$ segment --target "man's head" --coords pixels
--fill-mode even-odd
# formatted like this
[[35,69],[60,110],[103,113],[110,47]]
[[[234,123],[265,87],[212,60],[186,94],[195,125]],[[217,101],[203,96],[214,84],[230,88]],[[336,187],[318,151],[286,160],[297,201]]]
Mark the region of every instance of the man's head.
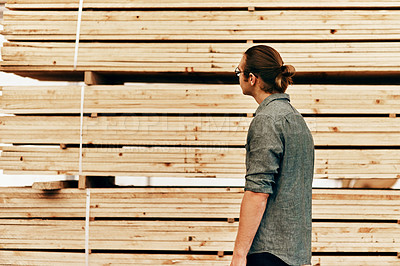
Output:
[[263,45],[258,45],[250,48],[245,52],[239,64],[238,69],[240,71],[239,80],[244,94],[248,95],[252,95],[253,86],[257,86],[262,90],[268,93],[282,93],[286,91],[288,85],[292,83],[292,77],[295,73],[295,68],[290,65],[284,65],[283,61],[279,53],[271,47]]

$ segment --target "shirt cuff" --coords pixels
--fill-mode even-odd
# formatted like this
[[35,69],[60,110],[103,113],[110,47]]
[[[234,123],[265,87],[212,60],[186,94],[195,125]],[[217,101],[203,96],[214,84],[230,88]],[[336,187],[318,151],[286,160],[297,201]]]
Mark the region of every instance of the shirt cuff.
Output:
[[247,175],[246,178],[245,186],[244,190],[246,191],[250,191],[258,193],[273,194],[273,189],[272,187],[275,182],[274,181],[274,175],[272,174],[253,174],[251,175]]

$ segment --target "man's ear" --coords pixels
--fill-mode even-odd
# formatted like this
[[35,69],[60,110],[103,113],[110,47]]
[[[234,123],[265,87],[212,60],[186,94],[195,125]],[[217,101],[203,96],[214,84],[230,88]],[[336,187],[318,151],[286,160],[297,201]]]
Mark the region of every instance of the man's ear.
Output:
[[256,76],[254,74],[250,73],[249,72],[250,83],[253,87],[254,86],[256,82]]

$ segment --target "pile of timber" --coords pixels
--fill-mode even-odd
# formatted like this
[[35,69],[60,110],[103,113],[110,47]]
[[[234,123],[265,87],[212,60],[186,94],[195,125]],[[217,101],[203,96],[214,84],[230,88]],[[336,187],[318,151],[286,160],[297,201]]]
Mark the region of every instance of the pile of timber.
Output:
[[[156,83],[146,84],[136,83],[122,86],[96,85],[85,87],[83,113],[143,113],[188,114],[192,113],[203,114],[253,114],[258,105],[253,98],[243,96],[240,88],[237,84],[233,85],[221,84],[216,85],[208,84],[165,84]],[[309,115],[325,114],[334,115],[381,115],[400,114],[400,92],[398,86],[382,85],[321,85],[317,84],[307,85],[295,84],[295,86],[290,86],[287,91],[290,95],[290,101],[302,114]],[[7,86],[1,88],[0,107],[3,114],[80,114],[81,86]]]
[[3,19],[3,13],[5,10],[5,2],[7,1],[3,0],[0,0],[0,23]]
[[[84,95],[81,86],[51,87],[3,87],[0,105],[9,116],[0,118],[0,142],[13,145],[2,147],[0,166],[6,174],[80,174],[79,186],[87,189],[66,188],[77,184],[61,182],[34,185],[43,189],[65,188],[57,191],[16,188],[0,189],[0,264],[37,265],[84,264],[87,253],[90,265],[119,264],[155,265],[175,264],[190,265],[227,265],[230,260],[238,224],[240,201],[244,191],[240,188],[109,188],[105,189],[89,188],[90,181],[117,176],[242,178],[245,173],[244,156],[245,134],[257,105],[252,99],[243,96],[238,85],[182,84],[141,84],[111,86],[108,77],[143,75],[146,81],[158,78],[161,73],[169,76],[169,81],[182,82],[182,76],[197,77],[205,84],[208,76],[232,76],[244,50],[255,43],[272,45],[281,53],[286,63],[296,66],[299,77],[308,76],[310,80],[336,74],[341,85],[301,85],[288,89],[293,104],[305,117],[315,139],[316,149],[315,177],[346,180],[375,178],[396,181],[399,177],[400,134],[398,119],[400,94],[397,86],[346,85],[342,78],[350,73],[366,79],[372,75],[397,78],[399,71],[399,2],[394,0],[376,1],[341,0],[337,1],[226,1],[164,0],[158,1],[84,0],[76,70],[74,64],[78,1],[52,0],[9,0],[4,18],[4,33],[9,41],[2,49],[3,60],[0,70],[43,79],[80,80],[85,71]],[[313,265],[399,265],[399,190],[313,190]],[[79,149],[81,128],[83,150]],[[379,84],[390,84],[383,77]],[[80,116],[83,98],[82,125]]]
[[[232,146],[237,145],[244,146],[247,132],[252,117],[218,116],[173,116],[161,115],[159,116],[107,116],[87,117],[83,118],[83,143],[101,145],[107,144],[126,145],[219,145]],[[399,118],[381,117],[363,117],[359,118],[345,117],[340,119],[328,117],[306,117],[305,119],[313,135],[315,146],[338,145],[354,146],[367,145],[373,146],[392,145],[400,145],[400,139],[398,139],[400,128]],[[79,144],[80,118],[68,116],[22,116],[12,117],[0,117],[1,134],[0,139],[2,143],[62,144],[60,143]],[[162,132],[162,138],[156,137]]]
[[[209,73],[230,74],[237,65],[244,51],[255,44],[237,43],[232,44],[216,43],[151,43],[147,42],[143,45],[135,43],[105,42],[85,43],[79,44],[79,54],[76,70],[80,73],[86,71],[125,72],[162,72]],[[393,72],[398,73],[400,58],[400,49],[397,42],[372,43],[373,42],[319,43],[289,43],[274,43],[273,45],[281,54],[287,64],[295,65],[299,74],[322,72],[358,72],[362,71],[381,72]],[[74,72],[73,63],[74,65],[75,44],[71,42],[22,42],[16,41],[4,43],[2,50],[3,61],[0,70],[7,72],[25,73],[29,76],[29,72],[42,71],[53,71],[68,72]],[[260,44],[269,44],[264,42]]]
[[[382,10],[378,12],[374,10],[310,10],[304,11],[299,14],[299,10],[263,10],[251,12],[246,10],[232,11],[178,11],[172,12],[165,10],[161,11],[83,11],[81,25],[80,40],[98,41],[121,40],[125,41],[148,40],[206,40],[210,41],[219,40],[252,40],[256,41],[289,40],[309,40],[312,35],[314,40],[392,40],[400,38],[400,34],[396,29],[399,25],[400,10]],[[5,13],[4,34],[9,41],[34,41],[48,40],[75,41],[76,35],[77,11],[44,11],[38,10],[28,11],[12,10]]]
[[[180,264],[187,265],[227,265],[231,257],[238,222],[240,203],[243,193],[243,188],[143,188],[91,189],[89,204],[86,191],[73,189],[43,192],[29,188],[14,188],[0,189],[0,223],[5,232],[0,235],[0,264],[37,265],[52,265],[56,262],[61,262],[65,265],[82,263],[86,260],[83,251],[87,240],[90,250],[89,259],[90,265],[95,265],[131,263],[146,265]],[[312,237],[313,265],[384,265],[398,265],[399,259],[396,254],[400,247],[399,228],[399,217],[400,191],[333,189],[313,189],[313,228]],[[86,216],[86,205],[89,205],[90,216]],[[89,227],[86,227],[84,219],[89,219]],[[343,253],[336,257],[331,253]],[[85,238],[86,228],[90,234]]]
[[[139,1],[84,1],[81,20],[78,24],[78,1],[34,1],[12,0],[5,5],[11,10],[4,12],[4,35],[9,40],[2,49],[3,60],[0,70],[43,79],[54,79],[48,71],[55,71],[71,79],[81,79],[75,74],[87,71],[99,71],[117,73],[186,73],[230,75],[240,59],[243,51],[255,42],[273,45],[281,54],[288,64],[295,65],[300,76],[312,73],[359,73],[363,71],[374,73],[399,73],[400,49],[398,45],[400,20],[399,4],[395,1],[338,1],[334,3],[326,1],[250,1],[224,1],[216,3],[209,1],[179,1],[173,0],[157,2]],[[76,50],[77,23],[80,27],[78,49]],[[73,63],[77,54],[76,69]]]
[[[82,174],[100,176],[143,176],[232,177],[243,178],[245,171],[244,159],[245,155],[244,145],[247,131],[254,111],[256,107],[254,100],[243,96],[238,85],[145,84],[120,86],[86,86],[82,122],[80,116],[81,86],[55,87],[3,87],[2,106],[4,112],[16,115],[0,117],[0,142],[16,145],[2,147],[0,165],[6,174],[66,174],[75,175],[79,173],[79,156],[80,132],[82,126]],[[294,106],[302,111],[315,140],[316,154],[315,178],[347,179],[362,178],[399,178],[400,152],[392,146],[400,146],[399,119],[394,112],[398,111],[396,103],[400,95],[394,86],[380,86],[379,90],[373,91],[371,86],[346,86],[334,85],[289,87]],[[357,99],[352,98],[351,104],[354,108],[341,112],[350,102],[334,99],[339,91],[348,91],[340,97],[347,98],[350,92],[364,91],[369,92]]]
[[[222,147],[206,148],[144,147],[137,146],[121,148],[111,146],[99,148],[84,148],[82,152],[83,156],[82,163],[82,174],[93,176],[135,176],[158,177],[202,177],[225,178],[243,178],[245,171],[244,159],[245,153],[243,148],[226,148]],[[400,178],[399,159],[399,151],[388,149],[374,149],[370,150],[342,148],[343,149],[316,149],[315,173],[314,178],[345,179],[380,178],[386,179],[390,178],[395,179]],[[2,154],[0,164],[5,174],[60,175],[60,174],[73,175],[79,175],[79,148],[62,149],[58,146],[48,147],[39,147],[11,146],[2,148]]]
[[[276,0],[271,2],[267,2],[262,0],[251,0],[250,2],[245,0],[221,0],[217,2],[210,0],[205,0],[201,1],[191,0],[180,1],[174,0],[161,0],[157,1],[137,0],[133,1],[119,0],[110,0],[106,1],[94,0],[87,0],[83,2],[83,8],[109,8],[113,9],[134,8],[151,8],[160,9],[183,8],[188,9],[211,8],[215,9],[228,8],[260,8],[264,9],[273,8],[282,8],[286,9],[295,8],[339,8],[343,9],[352,8],[400,8],[400,3],[396,0],[384,0],[380,1],[372,0],[340,0],[336,1],[324,0],[301,1],[287,0]],[[11,9],[77,9],[80,1],[74,1],[56,0],[52,1],[40,0],[7,0],[7,6]]]

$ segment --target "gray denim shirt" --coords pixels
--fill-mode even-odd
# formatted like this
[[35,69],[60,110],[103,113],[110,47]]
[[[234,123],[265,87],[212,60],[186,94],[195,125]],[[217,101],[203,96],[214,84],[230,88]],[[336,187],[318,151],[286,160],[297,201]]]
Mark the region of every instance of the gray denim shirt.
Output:
[[289,94],[282,93],[269,95],[259,106],[249,128],[246,147],[246,177],[245,190],[270,194],[267,202],[267,206],[248,254],[264,252],[268,252],[280,258],[289,265],[296,265],[311,264],[311,238],[312,218],[311,214],[312,186],[314,167],[314,145],[311,133],[300,113],[290,104]]

